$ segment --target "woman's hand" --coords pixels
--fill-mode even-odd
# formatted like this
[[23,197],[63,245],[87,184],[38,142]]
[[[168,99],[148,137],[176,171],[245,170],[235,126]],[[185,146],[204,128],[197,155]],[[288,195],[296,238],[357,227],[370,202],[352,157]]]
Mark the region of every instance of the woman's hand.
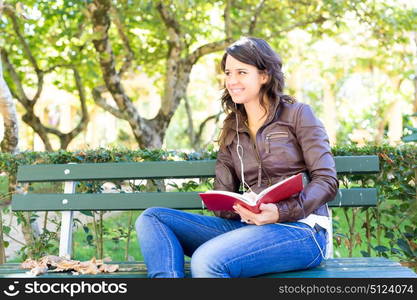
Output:
[[271,203],[267,204],[262,203],[260,206],[261,213],[254,213],[244,207],[237,204],[233,206],[234,210],[239,214],[242,220],[248,224],[262,225],[276,223],[279,218],[279,212],[277,206]]

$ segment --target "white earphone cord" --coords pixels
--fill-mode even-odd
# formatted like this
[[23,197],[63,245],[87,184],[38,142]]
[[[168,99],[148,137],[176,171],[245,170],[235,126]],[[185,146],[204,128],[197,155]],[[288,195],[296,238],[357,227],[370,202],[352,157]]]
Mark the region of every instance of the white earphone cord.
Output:
[[[237,141],[236,150],[238,157],[240,161],[241,171],[241,175],[243,187],[243,189],[245,189],[245,184],[247,188],[248,189],[252,192],[253,192],[251,188],[245,181],[244,176],[243,158],[243,148],[240,144],[240,141],[238,129],[238,117],[237,112],[235,113],[236,117],[236,129]],[[235,102],[236,112],[237,110],[236,104]]]
[[311,228],[298,227],[298,226],[286,224],[284,223],[276,223],[276,224],[289,227],[305,230],[309,231],[318,248],[320,251],[322,258],[325,259],[325,256],[322,249],[317,241]]

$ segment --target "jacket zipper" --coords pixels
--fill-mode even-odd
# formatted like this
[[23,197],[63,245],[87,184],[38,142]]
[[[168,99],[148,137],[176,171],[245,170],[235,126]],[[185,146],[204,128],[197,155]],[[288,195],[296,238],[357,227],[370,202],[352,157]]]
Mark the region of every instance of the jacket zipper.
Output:
[[282,132],[275,132],[267,134],[266,139],[266,152],[269,153],[270,153],[270,144],[272,139],[278,137],[288,137],[288,133]]
[[[255,152],[257,157],[258,165],[258,182],[257,184],[259,188],[261,186],[262,168],[262,164],[258,150],[257,146],[256,145],[256,140],[253,144]],[[265,173],[267,176],[269,184],[270,185],[272,184],[271,180],[269,176],[265,170]]]
[[258,180],[257,184],[259,188],[261,185],[262,168],[262,166],[259,153],[256,146],[256,142],[252,145],[254,145],[254,149],[257,157],[258,165]]

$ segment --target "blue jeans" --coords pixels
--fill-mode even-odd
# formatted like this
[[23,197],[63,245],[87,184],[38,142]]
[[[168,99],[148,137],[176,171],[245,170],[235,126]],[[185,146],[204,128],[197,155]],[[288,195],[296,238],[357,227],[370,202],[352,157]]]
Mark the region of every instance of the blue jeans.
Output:
[[136,221],[136,228],[138,239],[147,268],[149,277],[174,278],[184,277],[184,255],[191,257],[191,277],[214,277],[218,278],[237,277],[251,277],[267,273],[309,268],[319,265],[323,258],[326,243],[325,230],[317,232],[304,223],[296,222],[287,224],[309,229],[307,230],[284,226],[278,223],[259,226],[255,225],[249,225],[238,220],[230,220],[212,216],[206,216],[168,208],[154,207],[145,210]]

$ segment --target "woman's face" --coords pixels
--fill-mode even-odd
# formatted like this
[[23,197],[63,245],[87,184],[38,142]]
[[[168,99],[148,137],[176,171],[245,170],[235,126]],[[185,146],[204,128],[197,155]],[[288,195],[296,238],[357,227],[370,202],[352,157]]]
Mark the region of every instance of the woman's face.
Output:
[[259,70],[254,66],[240,62],[229,54],[226,58],[225,69],[225,74],[226,78],[225,81],[226,87],[233,101],[238,104],[243,104],[251,102],[259,102],[259,94],[261,86],[266,82],[267,78],[266,74],[259,73]]

